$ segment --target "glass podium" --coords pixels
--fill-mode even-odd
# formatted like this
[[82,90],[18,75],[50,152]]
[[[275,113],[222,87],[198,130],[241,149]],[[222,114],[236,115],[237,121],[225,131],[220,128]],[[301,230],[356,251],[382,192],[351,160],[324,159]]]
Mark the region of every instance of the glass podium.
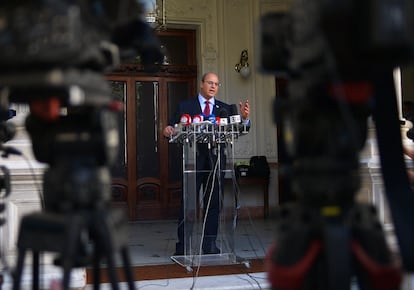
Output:
[[[237,192],[234,188],[235,183],[234,162],[234,147],[238,137],[248,133],[247,127],[239,123],[231,124],[213,124],[208,121],[185,125],[181,124],[176,125],[174,134],[170,139],[170,143],[177,143],[182,144],[183,180],[183,205],[184,251],[183,255],[175,255],[170,258],[175,262],[192,272],[192,267],[216,265],[243,264],[249,267],[249,262],[237,256],[235,252],[235,232],[237,224],[237,211],[239,206]],[[218,185],[219,199],[219,218],[216,242],[218,253],[204,254],[202,245],[205,238],[206,216],[209,208],[208,204],[211,200],[211,189]],[[210,170],[202,170],[197,168],[197,154],[203,150],[211,155]],[[197,193],[197,180],[203,174],[211,186],[203,187]],[[221,184],[230,177],[233,181],[230,186]]]

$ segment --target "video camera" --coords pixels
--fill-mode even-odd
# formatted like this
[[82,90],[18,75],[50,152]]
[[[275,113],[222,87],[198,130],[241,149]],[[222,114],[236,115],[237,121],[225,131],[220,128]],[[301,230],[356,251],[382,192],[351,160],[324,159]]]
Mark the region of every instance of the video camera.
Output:
[[[161,46],[154,30],[145,21],[144,0],[17,0],[19,1],[0,1],[0,104],[19,103],[28,105],[30,110],[25,125],[31,139],[34,156],[37,160],[48,164],[43,176],[42,212],[25,215],[21,221],[17,247],[19,251],[14,276],[14,289],[19,289],[24,266],[25,251],[29,249],[35,253],[44,252],[56,252],[61,255],[54,261],[64,268],[62,289],[69,289],[70,268],[88,265],[93,256],[96,268],[103,257],[107,259],[112,285],[116,289],[116,275],[113,261],[115,252],[120,250],[130,289],[133,285],[127,250],[124,213],[109,207],[111,192],[111,178],[109,168],[118,154],[118,118],[125,106],[113,98],[108,82],[103,75],[122,62],[139,56],[144,70],[153,71],[164,61]],[[33,260],[33,290],[38,288],[39,263]]]
[[[17,1],[0,1],[0,115],[2,121],[10,117],[9,103],[20,103],[29,104],[30,114],[27,120],[27,128],[32,138],[35,156],[40,161],[53,165],[64,156],[68,158],[76,152],[82,156],[89,154],[96,157],[94,162],[99,165],[108,164],[113,160],[117,146],[116,126],[113,115],[123,109],[123,105],[115,102],[111,96],[111,89],[102,74],[122,62],[139,55],[144,69],[152,70],[162,63],[163,57],[158,39],[153,29],[145,22],[144,0],[124,0],[120,1],[100,0],[64,0],[60,1],[42,0],[21,0]],[[12,133],[6,128],[0,132],[3,142],[12,139]]]
[[[152,70],[162,63],[163,57],[158,39],[154,31],[144,20],[144,2],[134,0],[117,1],[103,0],[66,0],[60,1],[38,0],[23,0],[19,1],[1,1],[0,7],[0,82],[2,86],[1,101],[29,104],[30,114],[26,120],[26,128],[31,138],[36,159],[52,166],[62,163],[71,163],[71,167],[91,167],[111,164],[116,157],[118,142],[116,114],[123,110],[123,106],[112,99],[110,86],[102,74],[124,61],[139,55],[145,69]],[[66,176],[54,177],[63,180]]]
[[[291,168],[285,171],[296,175],[292,185],[297,193],[313,190],[307,184],[321,184],[315,190],[315,194],[321,197],[315,200],[315,195],[309,194],[302,196],[307,203],[319,205],[321,201],[343,200],[344,192],[353,192],[360,186],[354,173],[359,167],[359,152],[365,144],[367,128],[367,117],[374,112],[373,96],[379,94],[380,87],[389,84],[384,81],[395,67],[410,64],[414,58],[414,4],[410,1],[401,0],[387,1],[358,1],[346,0],[302,1],[293,1],[288,12],[271,12],[261,17],[258,42],[259,50],[259,68],[261,72],[275,75],[287,79],[287,96],[280,96],[275,102],[274,116],[290,138],[285,139],[289,157],[303,161],[285,165]],[[326,187],[335,188],[336,196],[320,196]],[[335,175],[330,179],[326,179],[326,174]],[[307,179],[312,171],[312,180]],[[347,200],[354,201],[352,196]]]
[[[367,134],[367,119],[371,114],[377,130],[377,137],[387,200],[391,211],[404,270],[414,270],[414,252],[410,246],[414,241],[414,218],[411,207],[414,203],[414,195],[409,186],[404,164],[393,77],[393,69],[412,63],[414,56],[414,5],[412,1],[398,0],[386,1],[323,0],[315,1],[293,0],[287,12],[272,12],[261,17],[258,42],[259,50],[259,71],[287,80],[286,94],[277,96],[274,108],[274,118],[282,131],[279,145],[284,147],[287,155],[280,164],[280,172],[290,183],[285,187],[294,194],[294,202],[282,206],[277,214],[275,242],[268,255],[269,276],[273,289],[349,289],[351,277],[355,276],[361,289],[377,289],[384,277],[389,280],[386,289],[397,289],[401,280],[400,270],[395,266],[377,218],[375,208],[359,204],[354,198],[360,187],[360,160],[359,153],[365,145]],[[374,273],[374,267],[383,274]],[[296,248],[291,247],[292,243],[298,243]]]

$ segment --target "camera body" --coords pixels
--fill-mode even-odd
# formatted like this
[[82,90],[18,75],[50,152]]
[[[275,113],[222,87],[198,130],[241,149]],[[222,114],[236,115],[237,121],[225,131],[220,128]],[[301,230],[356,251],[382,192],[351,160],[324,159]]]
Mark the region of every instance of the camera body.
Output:
[[[279,96],[275,101],[274,117],[287,138],[282,141],[292,163],[281,165],[288,167],[285,171],[296,177],[292,180],[292,186],[298,195],[309,204],[319,205],[329,199],[322,194],[325,188],[335,188],[335,202],[344,205],[343,197],[347,196],[346,204],[352,202],[354,196],[342,192],[354,192],[359,186],[358,178],[355,174],[359,167],[359,152],[365,144],[367,128],[367,118],[372,112],[372,96],[375,90],[375,85],[385,72],[412,61],[414,54],[414,5],[412,1],[400,0],[359,1],[355,0],[329,0],[309,1],[293,0],[288,12],[271,12],[263,16],[260,21],[258,37],[258,63],[260,71],[287,79],[286,96]],[[352,119],[352,125],[344,116],[344,109]]]
[[[12,102],[29,104],[31,111],[28,130],[32,137],[35,154],[40,161],[50,163],[56,159],[51,154],[65,154],[65,150],[50,151],[50,142],[59,147],[62,142],[53,141],[60,131],[78,133],[95,126],[97,122],[102,122],[101,127],[110,126],[98,132],[90,132],[91,145],[102,142],[107,142],[107,138],[97,137],[97,133],[113,132],[112,127],[104,122],[112,118],[93,119],[88,117],[89,114],[96,116],[96,111],[104,110],[107,115],[115,115],[110,86],[102,74],[120,63],[124,51],[133,52],[134,56],[142,55],[143,63],[154,65],[162,62],[163,57],[158,39],[151,27],[144,22],[144,7],[142,1],[130,0],[122,1],[122,5],[116,1],[104,0],[64,0],[60,1],[32,0],[15,1],[1,1],[0,6],[0,76],[1,92],[0,96],[2,103]],[[37,129],[36,122],[41,126],[49,126],[50,132]],[[112,158],[103,158],[100,153],[99,164],[103,160],[108,161]],[[107,145],[102,151],[117,147]],[[74,146],[79,149],[88,148],[92,146]],[[68,113],[61,115],[62,109]],[[104,156],[115,155],[109,153]]]
[[[286,91],[275,99],[274,116],[282,132],[280,142],[285,151],[284,161],[279,164],[280,171],[289,182],[286,186],[294,196],[293,203],[282,206],[277,215],[275,242],[276,250],[271,250],[268,256],[269,274],[273,288],[334,289],[339,285],[348,285],[351,275],[356,274],[363,289],[367,275],[373,277],[370,267],[348,257],[359,256],[354,249],[338,253],[337,248],[342,243],[346,249],[351,242],[362,243],[361,251],[372,259],[372,264],[387,265],[389,271],[383,275],[392,282],[388,289],[398,288],[401,269],[394,265],[380,223],[372,206],[366,207],[355,198],[361,185],[360,154],[367,137],[367,118],[372,113],[377,131],[377,138],[386,195],[393,217],[396,235],[400,243],[400,251],[404,266],[408,269],[413,269],[414,256],[411,246],[413,239],[411,209],[406,208],[407,201],[412,195],[405,172],[398,165],[403,156],[402,147],[388,144],[401,145],[399,124],[393,77],[393,68],[411,63],[414,55],[414,3],[408,0],[319,0],[315,1],[293,0],[287,13],[269,13],[261,18],[258,43],[259,67],[261,72],[283,77],[287,80]],[[305,241],[297,249],[290,248],[293,240]],[[304,284],[297,287],[289,287],[298,281]],[[335,212],[323,212],[333,208]],[[306,264],[306,268],[296,266]],[[355,215],[359,217],[350,222]],[[307,260],[313,255],[313,261]]]
[[[122,5],[113,1],[106,0],[48,1],[39,0],[33,1],[25,0],[17,2],[1,1],[0,6],[0,18],[2,25],[0,29],[0,82],[7,90],[7,94],[2,94],[1,98],[7,97],[12,102],[20,102],[27,103],[36,98],[48,98],[52,95],[59,98],[63,105],[76,106],[85,104],[90,105],[101,105],[105,102],[109,102],[107,91],[100,90],[103,82],[100,77],[102,72],[119,64],[122,56],[141,55],[144,64],[153,65],[162,62],[163,57],[158,39],[152,28],[143,21],[143,6],[141,2],[132,0],[123,1]],[[85,91],[85,98],[81,103],[72,101],[70,93],[72,86],[76,86]]]
[[[30,105],[30,113],[26,120],[26,128],[30,136],[35,157],[39,161],[50,165],[44,176],[44,194],[46,209],[58,212],[72,208],[94,206],[99,200],[105,202],[110,199],[110,176],[108,166],[114,162],[118,152],[119,139],[117,122],[124,106],[112,98],[110,87],[103,74],[128,58],[140,56],[143,66],[153,69],[162,63],[163,57],[159,40],[154,31],[144,20],[144,3],[140,0],[113,1],[109,0],[63,0],[59,1],[39,0],[22,0],[20,1],[1,1],[0,6],[0,96],[0,103],[22,103]],[[90,181],[84,179],[89,176]],[[95,187],[88,186],[93,183]]]

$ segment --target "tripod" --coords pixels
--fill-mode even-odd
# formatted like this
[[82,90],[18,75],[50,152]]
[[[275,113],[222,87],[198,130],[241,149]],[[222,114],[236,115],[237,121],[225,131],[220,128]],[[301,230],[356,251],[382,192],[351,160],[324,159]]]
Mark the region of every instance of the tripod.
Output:
[[28,250],[33,251],[33,285],[32,289],[39,289],[39,256],[41,252],[56,252],[60,253],[60,263],[63,269],[63,289],[69,289],[70,275],[72,268],[82,266],[84,257],[79,257],[79,252],[85,244],[80,244],[83,232],[91,230],[93,248],[94,246],[93,261],[94,273],[93,277],[94,285],[94,289],[99,289],[100,267],[101,260],[105,258],[108,265],[108,272],[112,289],[118,289],[117,278],[115,270],[115,261],[114,252],[120,251],[127,280],[129,289],[134,289],[133,279],[130,264],[127,246],[125,242],[125,230],[123,218],[115,211],[109,212],[102,206],[98,206],[90,212],[79,212],[68,215],[63,215],[44,213],[36,213],[25,216],[22,220],[19,236],[18,245],[19,250],[15,277],[14,290],[20,289],[20,281],[23,270],[25,255]]
[[[20,289],[20,285],[26,253],[31,250],[33,254],[33,289],[39,289],[39,257],[42,252],[52,252],[60,254],[55,262],[63,268],[63,289],[69,289],[71,268],[82,267],[92,264],[94,268],[94,289],[99,289],[100,267],[100,261],[105,260],[108,266],[108,273],[113,290],[118,290],[114,253],[119,251],[123,264],[123,268],[130,290],[134,289],[132,273],[129,258],[126,239],[125,219],[123,213],[109,208],[110,186],[110,174],[106,164],[114,148],[109,148],[105,134],[113,129],[116,122],[111,122],[111,115],[101,108],[86,109],[72,112],[65,117],[51,124],[34,116],[29,116],[25,125],[32,136],[34,151],[39,160],[47,160],[51,167],[44,173],[44,211],[30,214],[22,218],[18,241],[18,256],[16,269],[14,275],[14,290]],[[61,141],[66,135],[77,136],[68,143]],[[52,153],[44,148],[53,148]],[[45,125],[48,125],[48,130],[44,130]]]

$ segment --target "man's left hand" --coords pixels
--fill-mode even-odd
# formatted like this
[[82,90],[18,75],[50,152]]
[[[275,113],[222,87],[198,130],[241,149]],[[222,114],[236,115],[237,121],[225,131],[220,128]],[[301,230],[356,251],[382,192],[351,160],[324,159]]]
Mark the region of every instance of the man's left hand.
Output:
[[249,105],[249,103],[247,99],[244,103],[240,102],[239,105],[239,107],[241,114],[243,120],[247,120],[249,117],[250,110]]

